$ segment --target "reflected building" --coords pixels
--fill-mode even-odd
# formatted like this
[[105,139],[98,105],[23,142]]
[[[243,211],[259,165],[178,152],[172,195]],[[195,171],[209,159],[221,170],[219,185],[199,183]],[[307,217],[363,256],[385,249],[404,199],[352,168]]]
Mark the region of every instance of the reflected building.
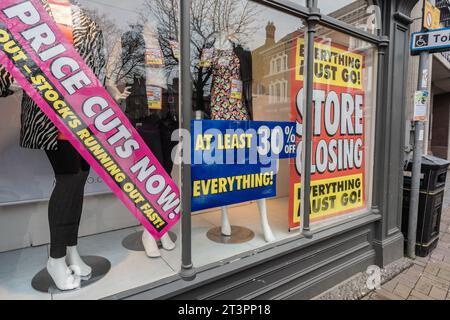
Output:
[[[291,106],[291,83],[292,71],[295,66],[295,52],[298,38],[304,38],[305,30],[303,26],[293,32],[286,35],[277,41],[276,36],[277,28],[273,21],[266,24],[266,39],[264,44],[252,52],[253,58],[253,69],[254,79],[253,83],[254,107],[255,118],[263,120],[280,121],[287,118],[285,114],[290,114]],[[370,33],[376,32],[376,9],[370,6],[366,0],[357,0],[333,12],[329,16],[336,19],[354,26]],[[317,31],[317,41],[324,43],[344,44],[349,51],[363,51],[369,48],[370,44],[329,28],[318,26]],[[369,88],[373,87],[370,82],[374,74],[374,61],[365,60],[368,67],[366,71],[366,78]],[[372,55],[368,55],[367,59],[372,59]]]
[[266,39],[264,45],[258,48],[252,52],[254,81],[253,82],[254,108],[255,118],[261,120],[282,121],[286,119],[290,112],[290,83],[292,61],[297,39],[300,31],[289,34],[278,41],[275,40],[276,34],[276,27],[273,22],[269,22],[266,27]]

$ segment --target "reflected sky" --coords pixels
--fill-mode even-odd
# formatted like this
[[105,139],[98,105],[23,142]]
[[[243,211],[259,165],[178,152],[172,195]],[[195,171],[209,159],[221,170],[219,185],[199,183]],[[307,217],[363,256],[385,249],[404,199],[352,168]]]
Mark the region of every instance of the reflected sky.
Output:
[[329,14],[356,1],[354,0],[319,0],[318,4],[319,8],[323,14]]
[[[79,3],[89,9],[94,10],[98,10],[99,13],[108,15],[115,25],[124,30],[127,29],[128,25],[138,20],[139,16],[141,13],[144,2],[144,0],[135,0],[131,1],[119,0],[78,0]],[[303,25],[302,21],[298,18],[290,16],[262,6],[258,6],[260,7],[258,18],[255,23],[259,31],[254,34],[250,41],[249,46],[254,49],[264,44],[265,40],[265,28],[268,22],[271,21],[275,22],[277,28],[276,33],[276,41],[291,33]]]
[[[97,10],[101,13],[107,14],[114,23],[116,25],[123,30],[127,29],[128,25],[138,20],[143,6],[144,0],[135,0],[131,1],[121,0],[78,0],[78,2],[87,8]],[[265,40],[265,27],[269,21],[273,21],[277,27],[276,34],[276,41],[291,33],[302,26],[301,20],[262,6],[260,5],[259,16],[256,22],[258,31],[253,36],[250,40],[249,46],[254,49],[264,44]],[[356,0],[319,0],[319,6],[323,14],[328,14],[345,6]],[[300,1],[300,4],[305,4],[306,1]]]

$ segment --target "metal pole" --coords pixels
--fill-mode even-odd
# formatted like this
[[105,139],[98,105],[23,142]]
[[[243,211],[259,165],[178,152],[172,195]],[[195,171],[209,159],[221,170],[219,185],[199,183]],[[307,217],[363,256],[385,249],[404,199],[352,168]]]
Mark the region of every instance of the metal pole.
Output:
[[[190,126],[192,115],[192,86],[190,66],[190,12],[191,0],[181,0],[180,3],[180,49],[181,53],[180,60],[180,70],[181,80],[180,85],[181,101],[180,106],[181,110],[180,115],[180,120],[181,126],[186,132],[190,132]],[[192,263],[191,232],[191,175],[190,158],[187,163],[183,160],[181,166],[181,188],[182,193],[181,197],[182,201],[181,235],[182,260],[180,274],[182,278],[188,281],[195,279],[196,273]],[[182,159],[184,159],[185,152],[191,153],[184,149],[186,141],[183,141]],[[190,147],[190,137],[187,145]]]
[[[421,166],[424,143],[424,121],[415,121],[414,125],[415,129],[414,134],[414,141],[413,162],[411,182],[410,201],[408,227],[407,252],[408,257],[415,259],[415,253],[417,226],[420,190]],[[430,54],[427,52],[420,53],[418,81],[418,85],[417,89],[420,91],[428,91],[428,84],[425,78],[427,78],[429,65],[429,58]]]
[[310,13],[315,13],[308,18],[307,23],[307,36],[306,71],[305,97],[303,115],[303,120],[302,124],[303,128],[302,145],[303,163],[301,177],[301,211],[303,219],[303,223],[302,232],[305,238],[312,238],[313,235],[310,229],[310,216],[311,168],[311,157],[313,130],[312,124],[313,90],[313,82],[314,76],[313,72],[314,68],[314,41],[316,30],[316,26],[320,19],[320,15],[317,6],[317,2],[313,0],[309,0],[307,4],[310,9]]
[[[413,161],[411,179],[410,202],[409,207],[408,228],[407,251],[408,257],[415,259],[416,257],[415,252],[417,229],[418,214],[420,191],[421,166],[424,143],[424,123],[421,121],[414,121],[414,138]],[[421,52],[419,60],[418,85],[417,87],[418,91],[428,91],[428,80],[427,82],[429,63],[429,52]],[[422,32],[426,31],[424,27],[425,11],[425,5],[427,0],[423,0],[421,28]]]

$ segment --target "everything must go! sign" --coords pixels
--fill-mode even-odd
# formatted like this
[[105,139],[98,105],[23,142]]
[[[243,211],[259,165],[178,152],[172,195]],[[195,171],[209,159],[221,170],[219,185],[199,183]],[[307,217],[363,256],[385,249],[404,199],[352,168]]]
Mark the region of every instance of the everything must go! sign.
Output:
[[[353,212],[363,209],[366,204],[364,191],[365,187],[366,126],[365,121],[366,112],[364,80],[365,57],[363,53],[351,49],[347,47],[331,43],[326,39],[316,39],[315,48],[313,104],[312,116],[313,120],[313,133],[311,177],[311,192],[310,196],[311,206],[310,218],[312,222],[323,220],[335,216]],[[305,49],[304,40],[300,37],[296,39],[297,45],[292,48],[292,64],[296,66],[291,73],[291,96],[296,98],[291,99],[291,108],[292,120],[297,122],[297,156],[291,162],[289,223],[291,229],[301,226],[300,206],[301,194],[301,177],[302,165],[301,161],[303,118],[302,113],[305,95],[304,84],[304,69]]]
[[76,149],[88,162],[130,211],[157,240],[163,235],[180,219],[180,198],[178,188],[160,164],[118,106],[80,56],[62,33],[38,0],[0,0],[0,62],[57,127],[69,140]]

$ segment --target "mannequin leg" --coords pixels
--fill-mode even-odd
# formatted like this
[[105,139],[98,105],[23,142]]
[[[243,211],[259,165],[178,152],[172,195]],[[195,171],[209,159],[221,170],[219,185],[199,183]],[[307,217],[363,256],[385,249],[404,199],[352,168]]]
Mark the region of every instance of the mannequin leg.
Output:
[[[167,117],[160,122],[160,134],[162,150],[163,166],[166,172],[171,176],[173,168],[172,149],[176,147],[177,143],[176,141],[172,141],[172,132],[178,128],[178,123],[169,116],[165,116]],[[174,249],[176,245],[175,244],[170,237],[167,232],[160,240],[163,248],[169,251]]]
[[77,217],[77,222],[73,228],[72,227],[71,233],[68,238],[67,247],[67,252],[66,261],[69,266],[74,272],[77,276],[86,277],[90,275],[93,269],[85,263],[80,256],[77,249],[78,239],[78,234],[81,217],[83,208],[84,198],[84,189],[89,173],[89,168],[86,163],[82,169],[83,169],[79,174],[79,178],[77,182],[77,189],[75,194],[73,206],[74,211],[73,215]]
[[[143,126],[139,128],[139,132],[150,149],[169,175],[172,172],[173,164],[171,157],[171,153],[172,149],[175,145],[175,143],[171,141],[171,136],[173,129],[170,125],[163,120],[159,120],[151,117],[143,122]],[[152,257],[157,257],[161,256],[157,243],[151,234],[144,230],[142,240],[147,256]],[[168,251],[175,249],[175,244],[167,233],[160,239],[163,248]]]
[[69,246],[68,248],[67,246],[67,251],[66,262],[71,270],[73,271],[75,275],[82,277],[88,277],[92,272],[92,268],[85,263],[80,256],[77,249],[77,246]]
[[231,227],[228,216],[228,209],[225,205],[224,207],[221,207],[221,231],[222,235],[227,236],[231,236]]
[[176,245],[175,244],[170,237],[168,233],[167,233],[163,235],[160,240],[163,248],[166,250],[170,251],[174,249]]
[[62,290],[70,290],[76,288],[79,283],[78,274],[72,276],[72,272],[67,263],[78,261],[79,267],[75,268],[81,274],[89,271],[81,261],[81,258],[75,256],[73,249],[70,252],[70,257],[67,256],[67,247],[72,246],[76,246],[77,242],[78,229],[81,215],[84,186],[88,175],[88,165],[82,162],[82,158],[70,144],[67,140],[58,142],[58,150],[46,152],[55,173],[55,185],[49,203],[50,248],[50,257],[47,265],[47,269],[58,288]]
[[268,221],[266,199],[259,199],[261,200],[257,200],[258,208],[260,212],[261,225],[266,242],[271,242],[275,241],[275,238],[272,231]]
[[154,258],[162,256],[161,255],[156,241],[153,237],[148,231],[144,230],[142,237],[142,242],[147,256],[151,258]]
[[50,245],[50,257],[47,264],[47,270],[57,286],[60,290],[71,290],[79,287],[80,281],[76,275],[72,275],[72,271],[68,266],[66,262],[66,251],[68,235],[72,233],[73,226],[77,223],[77,218],[73,216],[73,211],[71,207],[73,202],[73,194],[75,191],[73,187],[76,180],[75,175],[56,175],[56,183],[49,204]]
[[56,259],[50,257],[47,263],[47,270],[55,283],[58,289],[65,291],[68,290],[72,290],[80,287],[80,278],[72,273],[71,269],[67,265],[65,261],[65,257]]

